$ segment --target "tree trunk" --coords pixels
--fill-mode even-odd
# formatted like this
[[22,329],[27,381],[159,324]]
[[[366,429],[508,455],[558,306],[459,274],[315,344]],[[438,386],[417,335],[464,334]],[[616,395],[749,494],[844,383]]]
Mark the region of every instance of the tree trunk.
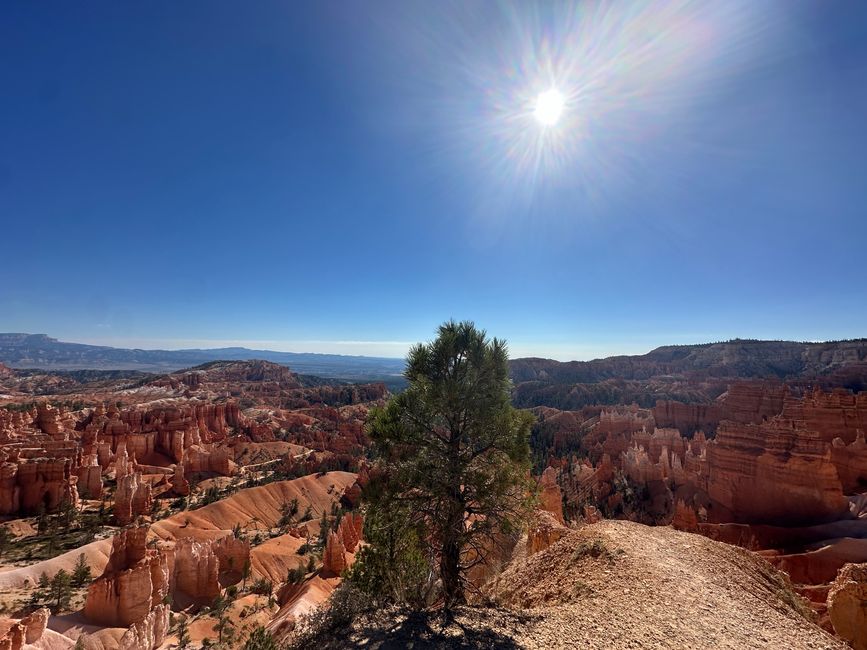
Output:
[[444,599],[444,606],[447,611],[454,606],[463,603],[463,591],[460,576],[459,564],[460,558],[460,547],[455,539],[444,540],[440,564],[440,573],[442,582]]
[[465,509],[461,489],[461,477],[459,451],[460,447],[460,435],[453,433],[449,446],[449,467],[450,481],[448,499],[448,506],[442,538],[442,549],[440,561],[440,576],[442,581],[444,600],[444,606],[447,612],[454,606],[464,602],[463,587],[460,574],[460,563],[462,548],[461,542],[463,531]]

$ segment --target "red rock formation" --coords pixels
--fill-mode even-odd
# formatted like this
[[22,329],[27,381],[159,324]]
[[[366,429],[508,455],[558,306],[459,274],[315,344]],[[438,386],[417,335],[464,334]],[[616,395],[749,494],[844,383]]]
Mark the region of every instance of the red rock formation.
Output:
[[533,554],[543,550],[555,543],[569,532],[569,528],[565,527],[553,514],[544,510],[537,512],[528,530],[527,549],[527,554]]
[[169,574],[167,558],[163,551],[147,549],[147,525],[124,530],[113,538],[111,554],[104,573],[90,585],[84,610],[85,617],[94,622],[111,627],[128,627],[140,624],[133,636],[149,639],[150,645],[136,647],[154,648],[163,641],[167,625],[163,625],[163,618],[167,619],[168,611],[162,603],[169,591]]
[[219,582],[219,560],[215,552],[211,541],[200,541],[189,538],[178,539],[175,549],[173,580],[174,589],[181,592],[195,601],[210,603],[221,594],[221,588]]
[[698,532],[699,528],[698,523],[698,518],[695,509],[689,506],[681,500],[677,500],[675,504],[675,509],[671,524],[675,529],[690,532]]
[[730,384],[728,392],[719,398],[722,419],[745,424],[752,423],[758,423],[781,413],[784,401],[788,395],[788,388],[784,384],[753,381],[740,381]]
[[831,392],[827,392],[817,389],[799,399],[790,398],[786,400],[782,410],[783,417],[800,422],[803,428],[820,432],[823,440],[830,443],[836,438],[840,438],[844,443],[849,444],[856,440],[858,430],[867,431],[867,391],[854,394],[842,389],[836,389]]
[[337,532],[347,552],[354,553],[357,545],[361,539],[363,524],[363,519],[361,515],[356,513],[351,512],[344,515],[339,524]]
[[540,508],[553,514],[559,523],[564,524],[562,500],[562,495],[557,480],[557,470],[552,467],[547,467],[543,473],[539,481],[540,495]]
[[827,602],[831,622],[836,633],[848,642],[856,650],[867,650],[867,563],[862,564],[846,564],[840,571],[829,592]]
[[55,511],[66,503],[78,506],[77,476],[72,476],[72,461],[68,458],[19,458],[19,450],[15,449],[6,453],[0,452],[0,458],[5,458],[0,467],[0,514],[37,513],[42,507],[48,512]]
[[190,486],[189,481],[186,480],[184,472],[184,467],[182,463],[179,463],[175,465],[172,476],[170,481],[175,494],[179,496],[186,496],[190,494]]
[[795,422],[778,417],[760,425],[725,422],[720,425],[716,439],[707,444],[707,492],[712,504],[707,516],[712,523],[726,522],[795,524],[818,523],[835,520],[845,515],[848,507],[830,451],[817,432],[798,429]]
[[597,523],[602,520],[602,517],[598,510],[595,506],[591,505],[585,505],[583,509],[583,517],[584,523],[589,524],[593,524]]
[[24,625],[26,630],[25,635],[25,644],[32,644],[40,639],[46,628],[48,620],[50,616],[50,610],[44,607],[30,613],[21,619],[20,623]]
[[153,504],[152,489],[150,483],[144,479],[141,472],[133,472],[119,479],[114,497],[115,501],[113,511],[115,518],[120,525],[130,524],[137,516],[148,514],[152,511]]
[[168,604],[162,604],[157,606],[142,620],[132,624],[119,641],[119,650],[150,650],[160,647],[168,634],[170,622],[170,608]]
[[224,447],[214,447],[209,450],[197,445],[187,449],[183,459],[184,470],[185,474],[198,473],[215,473],[224,476],[229,476],[237,472],[237,466],[231,458],[231,451]]
[[714,431],[721,418],[722,412],[719,404],[686,404],[674,401],[658,400],[652,411],[654,420],[657,427],[678,429],[682,434],[687,435],[700,430],[708,432]]
[[348,566],[345,555],[346,550],[340,537],[335,532],[331,531],[328,536],[325,550],[323,554],[321,575],[324,577],[333,576],[339,576]]
[[219,562],[219,577],[221,585],[226,586],[239,582],[243,577],[244,568],[250,562],[250,544],[248,540],[236,538],[232,535],[227,535],[212,542],[214,552]]
[[867,491],[867,445],[863,431],[858,430],[856,439],[848,445],[840,438],[834,438],[831,447],[831,459],[837,469],[841,482],[843,491],[847,494]]
[[77,469],[78,477],[78,481],[77,485],[80,496],[91,499],[100,499],[103,493],[102,470],[98,463],[97,456],[94,452],[83,458],[81,466]]
[[21,650],[25,644],[35,644],[40,640],[46,627],[50,612],[47,608],[40,608],[10,625],[0,637],[0,650]]
[[38,428],[43,432],[52,436],[60,434],[63,427],[59,411],[48,403],[41,403],[37,405],[37,413],[35,423]]

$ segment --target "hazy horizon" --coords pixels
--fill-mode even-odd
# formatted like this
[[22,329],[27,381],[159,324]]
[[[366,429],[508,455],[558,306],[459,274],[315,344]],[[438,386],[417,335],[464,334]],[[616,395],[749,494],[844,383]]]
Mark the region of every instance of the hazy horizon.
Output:
[[[117,348],[172,351],[190,349],[214,349],[238,347],[254,350],[264,350],[278,352],[348,355],[399,359],[404,358],[409,347],[415,343],[430,340],[432,336],[412,342],[388,341],[321,341],[251,340],[229,339],[222,340],[204,339],[145,339],[123,338],[86,338],[76,339],[60,337],[44,332],[28,332],[28,334],[44,334],[61,342],[106,346]],[[588,361],[617,356],[643,355],[661,346],[706,344],[737,339],[747,339],[756,337],[727,337],[715,339],[660,342],[649,347],[639,343],[608,347],[587,345],[583,346],[574,345],[571,349],[577,350],[574,355],[560,356],[548,353],[552,348],[543,345],[515,346],[508,341],[511,359],[533,357],[552,359],[559,361]],[[851,336],[840,339],[789,339],[793,341],[821,343],[826,341],[863,338],[863,336]],[[553,349],[562,350],[570,346],[565,345]],[[769,338],[761,340],[782,340]]]

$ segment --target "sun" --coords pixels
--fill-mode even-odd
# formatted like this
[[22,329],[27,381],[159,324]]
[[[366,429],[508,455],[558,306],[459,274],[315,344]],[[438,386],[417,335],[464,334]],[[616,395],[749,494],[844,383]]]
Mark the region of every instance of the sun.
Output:
[[565,100],[562,94],[556,89],[551,89],[538,95],[534,112],[534,116],[538,122],[544,126],[552,126],[557,123],[561,116],[565,105]]

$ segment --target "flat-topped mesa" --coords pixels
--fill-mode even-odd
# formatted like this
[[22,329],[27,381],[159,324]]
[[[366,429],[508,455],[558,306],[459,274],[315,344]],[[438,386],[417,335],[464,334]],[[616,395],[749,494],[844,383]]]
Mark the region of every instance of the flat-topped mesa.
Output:
[[151,648],[163,642],[168,625],[168,608],[162,603],[169,592],[169,573],[167,555],[161,550],[147,548],[148,526],[139,526],[123,530],[112,540],[112,550],[104,572],[89,587],[83,615],[92,622],[111,627],[127,627],[144,623],[145,628],[163,630],[152,642]]
[[702,464],[707,477],[707,490],[711,503],[707,519],[712,523],[760,523],[784,525],[805,525],[829,522],[846,516],[848,505],[829,447],[818,432],[799,428],[796,422],[779,416],[761,424],[721,423],[715,439],[707,444],[706,460]]

